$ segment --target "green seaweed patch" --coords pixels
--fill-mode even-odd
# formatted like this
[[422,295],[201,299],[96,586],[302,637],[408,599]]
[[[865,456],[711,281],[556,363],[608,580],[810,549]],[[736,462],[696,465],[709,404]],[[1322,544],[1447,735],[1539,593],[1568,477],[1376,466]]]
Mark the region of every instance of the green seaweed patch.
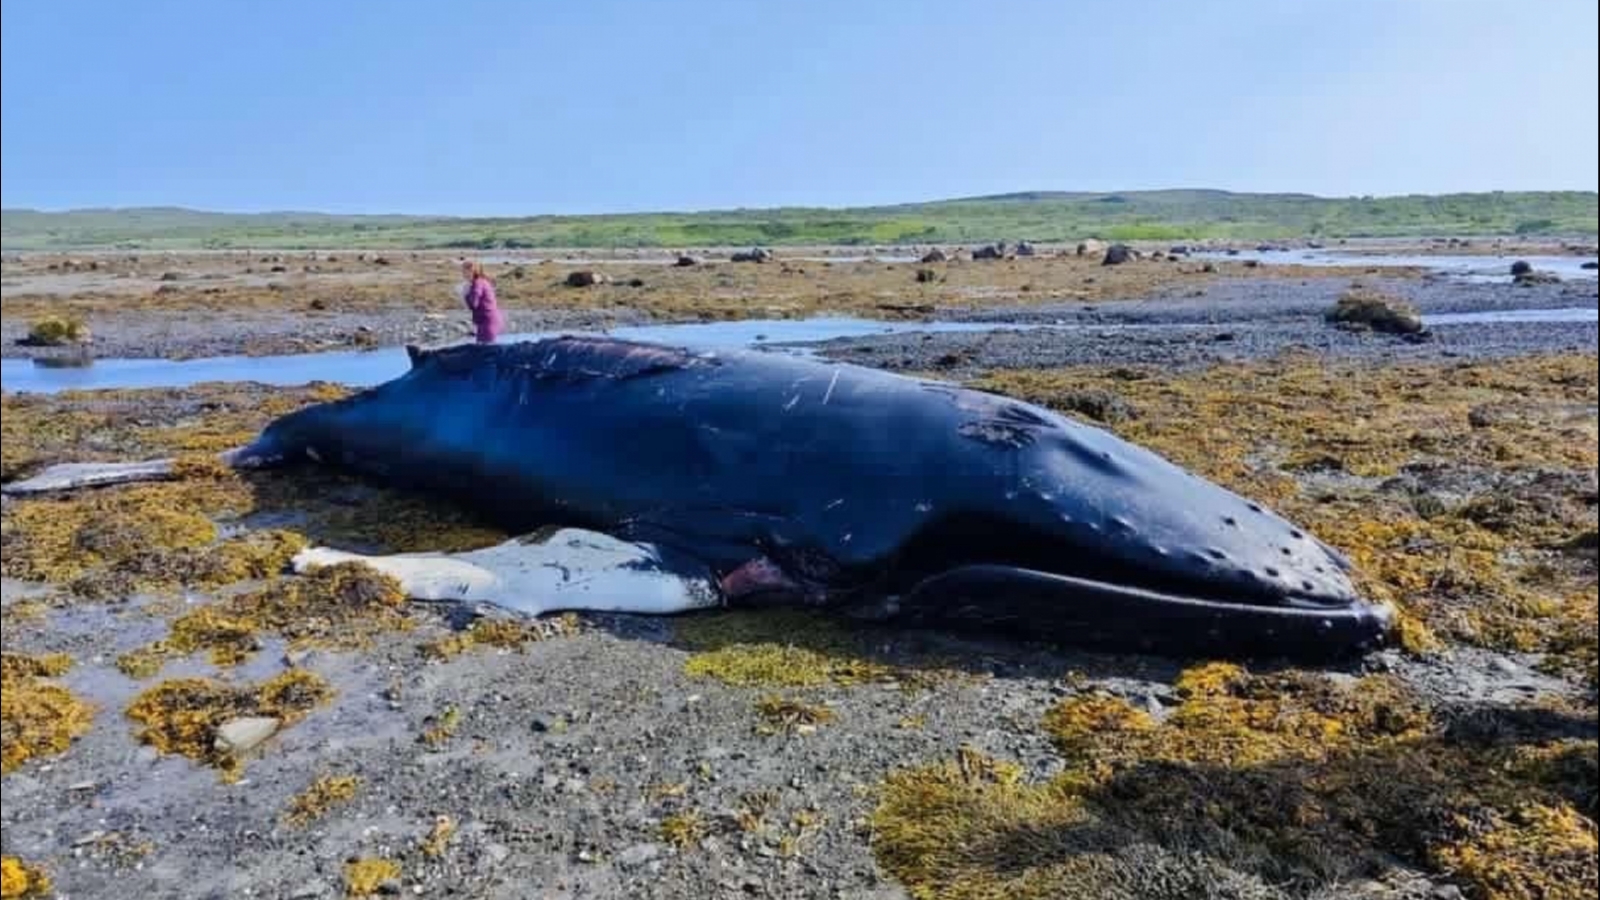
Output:
[[18,857],[5,854],[0,860],[0,900],[35,900],[51,896],[53,892],[52,880],[41,868],[27,863]]
[[400,878],[402,870],[399,864],[392,860],[381,858],[357,858],[346,862],[343,872],[346,895],[350,897],[366,897],[378,894]]
[[687,675],[715,679],[734,686],[812,687],[829,684],[898,683],[906,687],[921,688],[962,676],[957,669],[940,661],[913,664],[886,661],[863,632],[850,630],[836,619],[803,610],[727,611],[687,617],[675,624],[675,641],[692,653],[684,664]]
[[293,648],[313,646],[335,649],[358,649],[368,647],[377,635],[411,629],[415,621],[405,614],[406,596],[397,580],[357,561],[318,568],[304,576],[279,579],[257,590],[201,607],[174,619],[167,638],[122,656],[117,666],[132,677],[148,677],[158,671],[163,660],[204,651],[214,665],[233,666],[250,659],[260,647],[262,635],[270,632],[287,640]]
[[581,620],[576,614],[568,613],[532,621],[504,619],[477,619],[466,628],[442,638],[422,644],[418,649],[425,658],[446,661],[476,649],[520,650],[529,644],[557,637],[575,634],[581,629]]
[[25,340],[29,345],[43,347],[56,347],[87,342],[91,337],[89,328],[83,320],[70,316],[47,316],[32,322]]
[[219,729],[229,721],[245,717],[264,717],[277,720],[280,730],[297,722],[333,696],[335,690],[317,674],[299,669],[288,671],[254,686],[234,686],[203,678],[174,679],[157,684],[136,697],[125,714],[139,725],[137,739],[165,754],[179,754],[218,769],[225,780],[236,780],[242,773],[244,761],[219,739]]
[[695,810],[690,809],[663,817],[657,829],[665,842],[680,849],[691,847],[700,841],[708,832],[707,825],[701,815]]
[[1353,286],[1342,295],[1334,306],[1325,315],[1327,322],[1346,328],[1398,334],[1414,334],[1424,330],[1422,318],[1417,309],[1401,297],[1364,286]]
[[419,736],[419,741],[426,746],[434,748],[441,747],[454,737],[461,722],[462,714],[458,707],[451,705],[438,714],[426,717],[424,721],[424,729]]
[[283,820],[296,827],[304,827],[325,816],[329,811],[354,799],[362,784],[362,778],[352,775],[321,775],[309,786],[290,800],[283,814]]
[[754,706],[758,721],[755,729],[758,734],[769,735],[781,733],[808,733],[816,730],[819,726],[832,722],[835,717],[833,710],[823,705],[808,703],[794,698],[777,695],[770,695],[760,699]]
[[0,773],[9,774],[31,759],[64,753],[75,739],[89,730],[95,709],[64,688],[44,680],[66,673],[73,661],[64,654],[37,656],[6,652],[0,659]]
[[3,480],[9,481],[56,462],[87,462],[184,454],[196,459],[250,442],[270,420],[308,404],[336,399],[349,393],[345,387],[320,383],[301,388],[266,388],[233,384],[212,384],[177,390],[102,390],[4,396]]
[[901,770],[886,779],[873,821],[876,858],[919,898],[1018,898],[1044,896],[1191,896],[1212,892],[1222,883],[1272,884],[1294,896],[1310,896],[1354,880],[1381,877],[1398,858],[1487,900],[1591,897],[1596,878],[1593,741],[1491,742],[1453,733],[1432,718],[1397,682],[1381,677],[1337,680],[1294,672],[1258,676],[1229,664],[1190,669],[1177,682],[1181,703],[1161,721],[1117,697],[1094,693],[1070,697],[1051,709],[1041,722],[1066,764],[1060,776],[1030,783],[1015,765],[966,751],[955,760]]

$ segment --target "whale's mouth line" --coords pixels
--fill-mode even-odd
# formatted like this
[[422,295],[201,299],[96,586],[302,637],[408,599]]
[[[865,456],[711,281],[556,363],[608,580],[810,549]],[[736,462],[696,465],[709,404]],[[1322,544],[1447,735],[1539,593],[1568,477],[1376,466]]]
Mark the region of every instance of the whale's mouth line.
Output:
[[[888,579],[892,593],[906,593],[946,572],[961,568],[986,567],[1041,573],[1109,595],[1124,591],[1231,607],[1247,607],[1324,612],[1362,605],[1353,588],[1320,594],[1309,581],[1304,587],[1284,577],[1255,576],[1246,571],[1219,571],[1202,547],[1176,546],[1159,551],[1130,534],[1128,547],[1119,547],[1116,537],[1106,537],[1099,543],[1087,543],[1039,533],[1027,528],[1006,527],[1002,521],[964,517],[927,528],[903,548]],[[1331,555],[1321,576],[1343,580],[1343,568]]]
[[1138,587],[1111,584],[1043,571],[996,564],[974,564],[949,569],[920,582],[912,591],[895,599],[894,612],[905,621],[927,625],[966,623],[1036,637],[1038,616],[1047,611],[1058,628],[1085,645],[1142,652],[1169,651],[1187,654],[1240,653],[1248,656],[1334,658],[1384,645],[1392,635],[1397,613],[1391,605],[1357,601],[1338,607],[1316,609],[1189,597]]
[[1285,603],[1276,605],[1229,600],[1223,595],[1199,596],[1162,590],[1139,585],[1101,581],[1053,571],[991,563],[957,566],[930,577],[917,585],[912,592],[927,590],[948,579],[969,577],[974,574],[1042,583],[1053,583],[1101,599],[1119,599],[1187,608],[1193,611],[1228,615],[1250,613],[1288,620],[1322,621],[1331,616],[1356,616],[1386,618],[1392,614],[1392,607],[1361,601],[1336,605],[1312,605],[1308,603]]

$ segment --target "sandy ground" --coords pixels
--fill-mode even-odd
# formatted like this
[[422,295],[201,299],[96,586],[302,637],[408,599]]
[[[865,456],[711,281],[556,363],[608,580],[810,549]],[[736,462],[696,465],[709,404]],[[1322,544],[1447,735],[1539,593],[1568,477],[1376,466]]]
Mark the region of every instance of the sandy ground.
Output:
[[[1526,822],[1499,867],[1462,864],[1463,852],[1408,849],[1353,825],[1283,820],[1283,835],[1334,834],[1361,850],[1316,856],[1288,841],[1261,852],[1177,838],[1207,814],[1181,805],[1149,819],[1129,811],[1109,837],[1081,845],[1031,787],[1071,775],[1077,759],[1041,721],[1083,699],[1107,697],[1178,729],[1196,697],[1183,678],[1198,661],[1095,653],[984,638],[744,614],[731,634],[696,618],[583,617],[580,629],[509,649],[482,646],[442,661],[424,651],[466,624],[461,610],[413,604],[407,630],[378,632],[362,649],[291,645],[268,628],[240,666],[214,665],[203,652],[175,655],[158,675],[135,679],[117,668],[118,658],[164,637],[178,617],[249,585],[92,600],[68,584],[4,579],[6,654],[70,654],[72,668],[45,679],[93,706],[93,720],[61,753],[41,752],[3,776],[4,854],[49,875],[60,897],[340,897],[362,886],[351,861],[392,861],[370,885],[383,895],[468,897],[850,898],[973,897],[1451,898],[1593,895],[1594,688],[1568,656],[1593,646],[1597,326],[1441,327],[1424,343],[1328,328],[1319,316],[1352,279],[1226,271],[1128,281],[1109,297],[1020,301],[1019,283],[1088,278],[1071,262],[990,268],[994,302],[935,301],[949,316],[1084,322],[1069,338],[1038,333],[877,338],[833,343],[824,352],[854,362],[939,374],[1027,397],[1101,422],[1243,492],[1272,496],[1355,550],[1374,581],[1416,616],[1433,638],[1341,667],[1290,674],[1337,687],[1397,683],[1462,750],[1438,765],[1460,784],[1501,741],[1539,749],[1576,747],[1577,824],[1548,843]],[[59,458],[127,458],[227,442],[229,428],[254,428],[286,393],[251,387],[219,396],[202,391],[104,392],[7,407],[7,476]],[[245,757],[238,779],[148,744],[125,714],[143,690],[184,675],[247,686],[292,670],[316,673],[335,693]],[[264,331],[285,312],[268,308],[226,331],[227,317],[180,326],[193,311],[93,312],[97,348],[176,355],[281,343]],[[1596,305],[1594,285],[1472,286],[1363,274],[1427,312]],[[1014,776],[974,776],[958,804],[927,788],[927,821],[957,821],[958,830],[921,852],[903,839],[904,771],[985,758],[1016,766]],[[290,526],[319,539],[372,547],[372,530],[303,526],[258,498],[256,511],[230,522],[224,536]],[[390,518],[379,496],[353,485],[314,483],[293,497],[322,511]],[[774,654],[797,674],[827,659],[866,667],[866,677],[732,678],[741,654]],[[350,796],[304,822],[291,805],[323,776],[357,778]],[[666,314],[640,305],[585,307],[575,311],[528,306],[513,317],[550,314],[570,324]],[[328,327],[366,320],[382,342],[414,338],[413,311],[373,309]],[[1282,805],[1215,775],[1217,810],[1239,802],[1261,822]],[[1032,830],[1002,830],[1007,853],[944,860],[1025,811]],[[37,536],[19,532],[35,502],[6,502],[8,566]],[[1310,750],[1274,791],[1327,778],[1333,762]],[[1464,580],[1461,560],[1437,543],[1483,541],[1485,570]],[[771,722],[759,707],[774,696],[829,715]],[[857,298],[887,276],[877,267],[840,276]],[[1094,815],[1143,808],[1132,784]],[[1225,740],[1251,739],[1286,740],[1264,719]],[[1498,824],[1502,812],[1486,788],[1473,815]],[[1450,847],[1498,847],[1488,836],[1452,833]],[[1555,548],[1546,534],[1577,537],[1578,556]],[[1422,833],[1438,823],[1420,814],[1402,829]],[[912,266],[894,269],[903,301]],[[7,353],[15,326],[7,287]],[[1503,519],[1473,518],[1487,501]],[[777,267],[752,276],[765,290]]]

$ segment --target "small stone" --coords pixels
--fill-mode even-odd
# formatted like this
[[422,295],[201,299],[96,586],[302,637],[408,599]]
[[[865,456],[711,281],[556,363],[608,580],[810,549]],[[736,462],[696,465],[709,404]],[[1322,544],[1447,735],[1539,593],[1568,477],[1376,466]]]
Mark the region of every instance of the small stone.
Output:
[[1430,900],[1465,900],[1465,896],[1461,889],[1453,885],[1437,885],[1429,893]]
[[326,884],[320,881],[313,880],[305,883],[289,892],[286,896],[289,900],[313,900],[327,896],[330,892]]
[[257,746],[270,737],[278,730],[280,723],[278,719],[270,717],[242,717],[228,722],[219,727],[215,743],[216,750],[237,754],[245,753]]
[[511,854],[510,850],[507,846],[497,843],[493,843],[486,846],[484,849],[485,856],[492,862],[497,864],[503,862],[508,859]]
[[617,855],[616,859],[622,866],[638,866],[655,859],[661,852],[660,844],[645,842],[627,848]]

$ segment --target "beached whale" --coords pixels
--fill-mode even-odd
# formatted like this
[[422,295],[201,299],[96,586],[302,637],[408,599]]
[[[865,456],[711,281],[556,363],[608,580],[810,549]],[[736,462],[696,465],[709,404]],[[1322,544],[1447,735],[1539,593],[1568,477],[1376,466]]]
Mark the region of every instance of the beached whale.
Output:
[[[1345,558],[1291,522],[1108,432],[1003,396],[856,366],[754,351],[712,353],[604,338],[566,337],[526,343],[411,350],[410,371],[373,389],[284,415],[227,460],[240,467],[306,462],[341,467],[387,485],[448,498],[523,538],[473,553],[365,556],[316,547],[295,558],[297,570],[357,558],[397,576],[415,598],[482,602],[534,614],[560,609],[674,613],[707,607],[776,604],[817,606],[864,618],[929,626],[994,630],[1066,643],[1188,654],[1336,657],[1378,647],[1391,634],[1393,611],[1357,596]],[[5,490],[24,493],[164,476],[171,467],[157,461],[107,466],[58,466]]]

